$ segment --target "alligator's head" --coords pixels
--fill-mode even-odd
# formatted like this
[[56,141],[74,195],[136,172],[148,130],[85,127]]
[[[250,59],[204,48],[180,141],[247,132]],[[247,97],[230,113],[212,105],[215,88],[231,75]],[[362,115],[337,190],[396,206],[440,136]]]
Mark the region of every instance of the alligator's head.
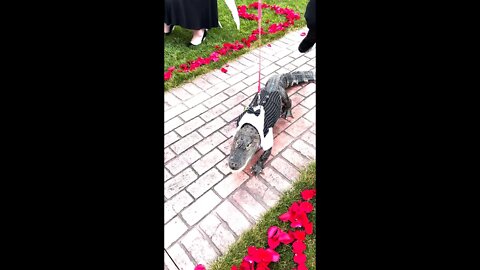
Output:
[[260,136],[256,129],[252,125],[248,124],[244,124],[237,132],[234,137],[234,138],[228,162],[230,168],[234,171],[239,171],[243,170],[256,152],[260,146]]

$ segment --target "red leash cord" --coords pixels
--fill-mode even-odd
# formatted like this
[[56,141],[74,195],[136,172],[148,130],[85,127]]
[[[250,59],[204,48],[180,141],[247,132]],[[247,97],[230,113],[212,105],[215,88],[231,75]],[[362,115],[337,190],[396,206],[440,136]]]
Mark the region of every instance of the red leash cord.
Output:
[[[258,83],[258,93],[260,93],[261,86],[260,82],[261,80],[260,76],[261,76],[261,35],[261,27],[262,9],[262,1],[260,0],[258,0],[258,28],[259,46],[259,64]],[[257,102],[258,100],[257,105],[261,104],[260,103],[260,97],[258,97]]]

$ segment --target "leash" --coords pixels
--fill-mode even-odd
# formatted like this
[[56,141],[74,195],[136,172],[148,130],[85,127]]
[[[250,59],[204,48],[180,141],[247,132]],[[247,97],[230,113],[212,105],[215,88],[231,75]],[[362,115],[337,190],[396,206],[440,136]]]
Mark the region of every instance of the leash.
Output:
[[259,63],[258,82],[258,89],[257,96],[258,94],[257,102],[257,106],[260,105],[260,95],[261,83],[260,85],[261,77],[261,34],[261,24],[262,14],[262,10],[261,5],[262,7],[262,1],[260,0],[258,0],[258,26],[259,44]]

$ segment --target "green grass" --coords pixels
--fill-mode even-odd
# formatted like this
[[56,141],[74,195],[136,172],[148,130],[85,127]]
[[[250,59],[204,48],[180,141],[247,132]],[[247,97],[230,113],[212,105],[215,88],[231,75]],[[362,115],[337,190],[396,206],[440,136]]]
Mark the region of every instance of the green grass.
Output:
[[[215,45],[221,46],[227,42],[241,41],[242,38],[248,38],[252,31],[257,28],[257,22],[240,18],[240,30],[237,30],[230,11],[223,0],[218,0],[218,12],[219,20],[223,28],[220,27],[209,30],[206,40],[199,46],[190,48],[186,46],[191,41],[192,34],[190,30],[176,26],[173,32],[169,36],[165,36],[164,47],[164,72],[171,66],[177,67],[181,64],[186,63],[199,57],[207,57],[215,50]],[[198,76],[219,68],[228,62],[258,47],[259,42],[255,41],[250,48],[245,48],[230,55],[222,56],[219,61],[203,66],[192,72],[186,73],[173,72],[172,77],[169,81],[164,82],[165,91],[176,87],[193,79]],[[304,17],[305,10],[308,0],[268,0],[261,3],[274,4],[284,8],[289,8],[300,14],[300,19],[295,21],[295,25],[274,34],[261,35],[261,40],[263,45],[280,38],[290,31],[304,27],[306,24]],[[269,9],[262,9],[262,26],[266,32],[269,25],[285,21],[284,15],[278,15]],[[253,0],[235,0],[237,6],[242,5],[248,5],[257,1]],[[257,10],[249,7],[246,12],[256,14]],[[271,20],[268,24],[264,21]]]
[[[301,199],[300,191],[316,188],[316,164],[314,160],[306,169],[302,171],[299,177],[294,183],[292,188],[283,194],[278,203],[264,214],[258,223],[249,230],[240,236],[239,240],[232,245],[224,256],[218,258],[207,270],[230,270],[232,265],[239,265],[246,254],[247,256],[247,247],[252,246],[268,248],[267,237],[267,231],[270,226],[278,226],[284,231],[291,229],[289,223],[280,221],[277,217],[286,212],[293,202]],[[314,223],[314,233],[306,237],[305,243],[307,247],[305,254],[307,257],[306,267],[311,270],[316,269],[315,264],[316,255],[315,248],[316,235],[315,230],[316,226],[315,222],[316,208],[316,197],[309,201],[314,205],[314,210],[308,214],[308,219]],[[293,260],[292,244],[287,245],[281,244],[275,249],[280,255],[280,261],[270,263],[269,268],[272,270],[288,270],[296,267],[297,265]]]

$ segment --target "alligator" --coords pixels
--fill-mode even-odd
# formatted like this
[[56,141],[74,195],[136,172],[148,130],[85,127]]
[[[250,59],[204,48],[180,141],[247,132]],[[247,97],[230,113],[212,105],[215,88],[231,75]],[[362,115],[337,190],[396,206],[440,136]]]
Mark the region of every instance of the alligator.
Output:
[[244,170],[256,152],[262,147],[263,153],[255,164],[251,169],[253,174],[257,175],[261,173],[268,158],[270,156],[273,144],[273,128],[275,124],[280,117],[287,119],[287,117],[293,117],[291,110],[291,101],[286,92],[286,88],[302,83],[316,81],[314,71],[295,71],[288,73],[279,75],[275,75],[268,80],[264,88],[257,93],[252,101],[240,115],[237,119],[237,127],[231,148],[228,164],[231,170],[235,172]]

